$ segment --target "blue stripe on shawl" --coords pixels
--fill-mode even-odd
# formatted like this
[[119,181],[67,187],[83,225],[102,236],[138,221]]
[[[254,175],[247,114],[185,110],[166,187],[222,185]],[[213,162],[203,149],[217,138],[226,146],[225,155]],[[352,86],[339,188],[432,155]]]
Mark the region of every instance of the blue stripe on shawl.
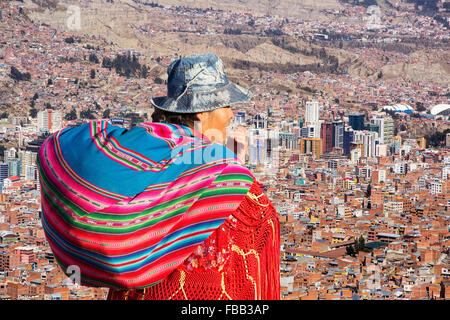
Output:
[[[137,171],[127,167],[103,154],[93,142],[90,133],[90,122],[80,126],[64,129],[59,138],[62,155],[70,167],[82,178],[92,184],[109,191],[129,197],[133,196],[141,192],[150,185],[170,182],[187,170],[197,167],[205,162],[196,161],[192,157],[200,153],[190,152],[174,164],[169,166],[163,172]],[[156,162],[160,162],[171,158],[173,154],[186,150],[190,146],[178,146],[174,150],[163,140],[148,134],[144,127],[134,127],[129,130],[119,126],[108,124],[107,129],[108,138],[113,136],[120,145]],[[211,161],[226,158],[234,158],[235,154],[222,145],[213,143],[206,147],[200,155],[207,155]],[[171,129],[180,134],[176,126],[171,126]],[[188,128],[181,127],[188,132],[192,132]]]

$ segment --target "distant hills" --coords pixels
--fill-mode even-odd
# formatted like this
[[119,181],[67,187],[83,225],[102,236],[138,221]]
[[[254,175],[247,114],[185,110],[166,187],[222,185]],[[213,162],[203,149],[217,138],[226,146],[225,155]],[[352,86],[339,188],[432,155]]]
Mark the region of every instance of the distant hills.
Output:
[[[332,28],[325,30],[327,23],[335,23],[338,18],[344,23],[353,18],[348,14],[348,5],[368,7],[375,4],[381,7],[388,19],[401,19],[400,23],[410,23],[409,18],[398,18],[391,12],[415,8],[422,13],[434,7],[435,1],[415,0],[400,1],[386,0],[248,0],[199,0],[80,0],[76,1],[50,0],[24,0],[29,18],[34,21],[47,24],[58,29],[67,31],[68,6],[73,5],[81,7],[82,30],[71,30],[75,33],[101,36],[117,48],[134,49],[148,56],[161,56],[186,55],[201,52],[211,52],[219,54],[229,66],[237,71],[255,69],[285,73],[310,71],[314,73],[347,73],[353,76],[377,80],[381,77],[387,79],[433,80],[439,82],[450,82],[450,68],[448,56],[441,48],[434,50],[436,46],[444,45],[422,37],[419,41],[404,38],[402,42],[389,43],[379,42],[343,41],[332,37],[336,35],[342,39],[342,35],[332,33]],[[240,22],[233,25],[234,17],[230,16],[230,25],[222,32],[185,32],[190,20],[208,25],[214,31],[220,28],[215,20],[201,21],[202,17],[209,8],[226,11],[258,13],[264,15],[269,14],[268,21],[279,13],[281,17],[296,15],[308,17],[304,21],[319,21],[330,38],[329,41],[311,40],[310,36],[292,37],[277,33],[279,29],[264,29],[264,24],[258,26],[259,31],[250,25]],[[199,8],[205,12],[192,11],[179,16],[174,15],[161,17],[148,13],[151,8],[160,6],[169,7]],[[371,61],[354,52],[362,48],[374,48],[385,51],[378,61]],[[396,52],[408,55],[415,54],[414,63],[400,61],[396,63],[388,58]],[[165,76],[165,68],[149,60],[149,74]],[[174,28],[167,32],[160,32],[161,28]],[[180,33],[175,30],[182,24],[184,29]],[[275,28],[280,28],[280,22],[275,22]],[[374,32],[373,37],[384,37]],[[417,21],[417,15],[410,18]],[[154,31],[148,31],[149,24]],[[423,57],[425,54],[428,56],[426,62]],[[438,5],[442,14],[442,4]],[[357,16],[362,22],[363,17]],[[238,25],[241,29],[235,29]]]
[[317,12],[321,10],[334,10],[343,8],[338,0],[263,0],[251,0],[247,1],[237,0],[150,0],[135,0],[141,2],[153,2],[162,5],[180,6],[202,8],[208,8],[228,10],[252,12],[252,13],[273,15],[294,16],[305,16],[312,12]]
[[[134,0],[135,2],[168,6],[180,6],[202,8],[209,8],[229,10],[247,11],[262,14],[270,14],[272,15],[279,14],[287,16],[291,15],[294,16],[302,15],[308,12],[342,9],[344,4],[367,7],[376,5],[384,9],[395,9],[399,4],[404,3],[414,4],[414,7],[417,13],[426,14],[436,14],[439,10],[439,6],[443,6],[450,10],[450,3],[444,0],[442,5],[440,0],[345,0],[244,0],[152,0]],[[121,1],[119,0],[110,0],[113,1]]]

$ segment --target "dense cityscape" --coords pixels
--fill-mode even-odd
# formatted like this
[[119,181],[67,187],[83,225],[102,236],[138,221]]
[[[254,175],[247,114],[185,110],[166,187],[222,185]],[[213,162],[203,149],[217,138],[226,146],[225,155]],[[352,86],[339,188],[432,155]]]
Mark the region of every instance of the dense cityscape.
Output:
[[[276,208],[281,222],[281,295],[283,300],[449,300],[450,296],[450,126],[449,82],[444,80],[384,78],[380,63],[389,59],[389,63],[420,63],[427,66],[431,60],[445,57],[445,49],[430,50],[414,56],[374,47],[352,48],[364,61],[366,67],[376,71],[373,77],[354,77],[337,69],[330,73],[322,65],[315,69],[278,72],[256,61],[239,79],[242,85],[254,85],[252,101],[235,110],[233,126],[242,125],[247,128],[249,143],[247,165],[262,184],[266,193]],[[39,177],[35,161],[40,145],[50,133],[100,118],[129,128],[141,121],[151,121],[150,97],[165,95],[166,82],[146,65],[156,65],[164,69],[177,55],[146,55],[136,50],[114,46],[103,36],[77,34],[30,20],[24,12],[23,2],[0,2],[0,222],[0,300],[104,300],[109,289],[80,286],[58,266],[45,238],[40,218],[41,211]],[[267,35],[280,32],[285,36],[300,36],[311,39],[340,35],[343,48],[349,46],[344,38],[353,36],[364,42],[396,44],[399,38],[421,35],[430,41],[448,41],[450,37],[447,26],[427,16],[419,16],[411,24],[382,20],[386,30],[378,36],[367,35],[367,25],[332,23],[326,25],[309,21],[301,23],[293,18],[223,11],[161,6],[154,4],[146,10],[153,15],[177,20],[178,24],[166,24],[157,20],[135,30],[142,33],[190,32],[208,35],[258,32]],[[365,8],[347,5],[345,13],[349,18],[363,13]],[[318,54],[332,66],[334,62],[331,49]],[[318,64],[311,52],[304,57]],[[405,11],[399,14],[399,19],[412,13]],[[325,36],[322,31],[325,27],[330,31]]]

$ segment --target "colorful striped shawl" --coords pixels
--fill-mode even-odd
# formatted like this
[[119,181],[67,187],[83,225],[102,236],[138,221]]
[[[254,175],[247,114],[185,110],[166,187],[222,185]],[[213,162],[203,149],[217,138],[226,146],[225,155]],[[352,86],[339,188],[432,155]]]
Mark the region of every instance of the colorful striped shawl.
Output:
[[200,138],[187,127],[158,123],[142,123],[129,130],[101,121],[94,121],[77,127],[67,128],[55,133],[46,140],[40,149],[37,161],[39,169],[42,199],[42,219],[44,232],[57,261],[68,276],[68,268],[74,265],[80,268],[82,285],[121,288],[143,288],[158,283],[174,270],[215,230],[234,212],[249,190],[254,179],[251,173],[238,162],[236,155],[221,145],[213,143],[204,137]]

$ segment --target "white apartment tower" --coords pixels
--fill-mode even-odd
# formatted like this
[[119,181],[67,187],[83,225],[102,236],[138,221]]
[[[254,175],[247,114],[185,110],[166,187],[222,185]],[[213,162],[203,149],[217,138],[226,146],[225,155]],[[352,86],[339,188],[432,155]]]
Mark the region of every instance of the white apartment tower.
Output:
[[363,143],[363,156],[365,157],[372,158],[376,156],[376,146],[378,145],[379,141],[378,134],[377,132],[363,131],[354,131],[354,141]]
[[58,110],[47,109],[43,111],[39,111],[37,115],[37,121],[38,129],[42,131],[48,131],[52,133],[61,129],[62,127],[62,112]]
[[320,130],[321,122],[319,118],[319,113],[320,109],[319,102],[317,101],[307,101],[306,103],[305,118],[304,126],[307,127],[314,127],[313,132],[314,130],[313,137],[316,138],[320,138]]
[[26,176],[26,170],[27,166],[30,166],[35,165],[37,154],[36,152],[29,151],[19,150],[19,159],[21,170],[20,174],[22,178]]
[[306,123],[310,122],[308,123],[312,124],[318,122],[319,122],[319,105],[318,101],[307,101],[306,103],[305,122]]

